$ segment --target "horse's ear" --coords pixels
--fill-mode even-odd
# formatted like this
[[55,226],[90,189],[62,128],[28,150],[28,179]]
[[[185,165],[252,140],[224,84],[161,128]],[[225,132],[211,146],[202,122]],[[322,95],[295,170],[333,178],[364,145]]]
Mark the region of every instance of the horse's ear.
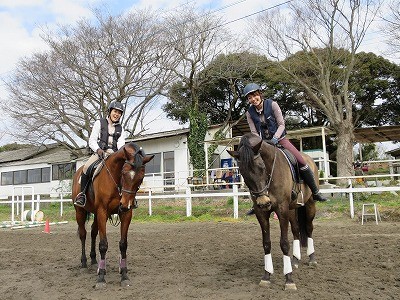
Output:
[[143,159],[143,164],[145,164],[152,160],[154,157],[154,155],[146,155]]
[[233,157],[237,159],[239,158],[239,152],[238,151],[228,150],[226,151]]
[[261,139],[257,144],[252,147],[253,151],[255,155],[258,154],[259,151],[263,141]]

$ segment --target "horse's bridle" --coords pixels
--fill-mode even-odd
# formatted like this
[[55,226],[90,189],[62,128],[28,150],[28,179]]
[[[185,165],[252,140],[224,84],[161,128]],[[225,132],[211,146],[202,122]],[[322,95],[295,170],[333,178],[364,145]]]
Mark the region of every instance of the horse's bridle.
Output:
[[[264,191],[266,191],[265,195],[268,196],[269,196],[269,192],[268,190],[272,181],[274,168],[275,168],[275,165],[277,153],[277,148],[278,147],[274,146],[275,149],[273,162],[271,172],[269,175],[269,179],[264,188],[258,191],[254,191],[249,188],[249,191],[252,196],[256,198],[260,197],[260,196],[264,195]],[[259,158],[257,157],[260,156],[260,153],[258,153],[253,159]],[[264,164],[265,166],[265,163]]]
[[[129,190],[125,189],[121,186],[117,184],[109,169],[106,164],[104,158],[103,160],[104,166],[114,183],[118,191],[120,198],[122,195],[122,193],[132,194],[136,194],[139,189],[139,187],[138,186],[136,190]],[[133,157],[136,157],[137,154],[139,154],[144,157],[143,149],[141,147],[133,153]],[[124,165],[126,164],[130,165],[133,169],[136,169],[137,167],[135,163],[127,160],[125,160]],[[133,208],[133,207],[129,205],[127,211]]]

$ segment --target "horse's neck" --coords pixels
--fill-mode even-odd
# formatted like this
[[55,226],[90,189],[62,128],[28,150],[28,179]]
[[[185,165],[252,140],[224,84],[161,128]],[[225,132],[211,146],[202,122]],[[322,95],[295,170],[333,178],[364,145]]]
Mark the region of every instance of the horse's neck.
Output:
[[108,166],[112,167],[113,169],[120,170],[122,169],[123,165],[125,162],[125,157],[123,152],[122,151],[118,151],[109,156],[109,157],[106,162]]
[[264,144],[260,151],[261,156],[264,161],[266,166],[269,166],[270,164],[271,168],[274,161],[278,155],[278,151],[279,151],[276,147],[266,144]]

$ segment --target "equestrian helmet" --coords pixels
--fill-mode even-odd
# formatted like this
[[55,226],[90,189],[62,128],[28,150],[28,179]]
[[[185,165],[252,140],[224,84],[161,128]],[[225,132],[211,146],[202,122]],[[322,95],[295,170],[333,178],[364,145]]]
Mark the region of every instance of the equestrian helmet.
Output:
[[257,91],[261,89],[259,85],[255,83],[250,83],[248,84],[244,87],[243,92],[244,97],[247,97],[247,95],[253,92]]
[[121,111],[122,114],[124,111],[124,106],[121,102],[117,101],[112,101],[109,106],[108,110],[109,114],[113,108],[114,109]]

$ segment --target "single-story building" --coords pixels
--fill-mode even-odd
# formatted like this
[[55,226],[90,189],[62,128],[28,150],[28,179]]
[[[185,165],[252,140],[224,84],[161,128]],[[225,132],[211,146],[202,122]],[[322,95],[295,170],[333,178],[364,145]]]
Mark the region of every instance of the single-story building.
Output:
[[[75,156],[65,148],[55,145],[48,145],[38,147],[34,146],[12,151],[0,152],[0,199],[10,198],[12,195],[31,194],[49,195],[51,197],[58,197],[61,192],[69,193],[71,189],[71,181],[72,175],[86,160],[89,156],[79,157]],[[150,188],[158,190],[165,190],[167,186],[187,187],[189,177],[193,176],[190,164],[188,145],[187,144],[189,129],[178,129],[169,131],[150,134],[126,141],[131,141],[142,147],[146,154],[154,154],[155,158],[146,165],[146,175],[141,188]],[[217,168],[221,166],[221,160],[232,160],[223,146],[218,146],[214,153],[214,163],[211,167]],[[209,140],[218,129],[218,126],[211,126],[205,138]]]
[[73,155],[70,151],[63,147],[52,144],[53,145],[33,146],[11,151],[0,152],[0,199],[8,198],[14,195],[25,195],[38,194],[43,195],[58,196],[60,192],[70,191],[71,187],[71,178],[76,169],[79,158]]

